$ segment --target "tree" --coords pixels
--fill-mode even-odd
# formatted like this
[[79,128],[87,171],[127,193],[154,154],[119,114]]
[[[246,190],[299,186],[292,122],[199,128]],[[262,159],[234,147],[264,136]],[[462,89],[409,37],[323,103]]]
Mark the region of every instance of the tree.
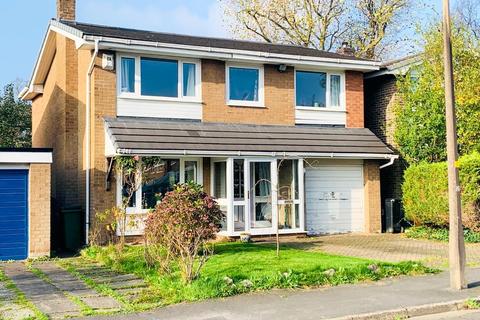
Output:
[[0,95],[0,147],[31,147],[31,106],[28,104],[16,98],[14,84],[12,83],[5,86],[3,95]]
[[480,8],[478,4],[478,0],[457,0],[454,11],[454,18],[462,24],[469,30],[472,32],[477,40],[480,36]]
[[[437,162],[446,160],[445,103],[443,81],[442,36],[437,25],[434,25],[423,34],[424,42],[424,48],[420,64],[412,68],[406,77],[399,77],[398,86],[400,98],[396,108],[395,139],[404,158],[410,163],[416,163],[422,161]],[[478,41],[468,28],[457,23],[452,32],[452,38],[457,116],[458,120],[458,134],[459,150],[461,155],[480,149],[480,94],[480,49]]]
[[353,45],[357,55],[366,58],[377,58],[380,54],[384,53],[387,46],[392,48],[399,41],[398,34],[398,28],[394,30],[393,25],[401,25],[402,29],[406,29],[407,19],[400,19],[401,15],[406,12],[409,7],[411,0],[272,0],[222,0],[225,4],[227,15],[233,18],[230,22],[234,34],[242,38],[248,38],[259,39],[267,42],[292,44],[329,51],[339,47],[343,41],[349,41]]

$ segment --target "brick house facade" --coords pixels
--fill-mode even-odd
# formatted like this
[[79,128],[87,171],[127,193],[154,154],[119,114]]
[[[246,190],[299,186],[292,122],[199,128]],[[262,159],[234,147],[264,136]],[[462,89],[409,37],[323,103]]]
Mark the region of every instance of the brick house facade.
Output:
[[[380,232],[380,176],[379,165],[392,156],[391,152],[364,128],[369,119],[364,110],[364,72],[378,69],[378,63],[344,55],[291,46],[281,46],[221,39],[181,36],[172,40],[168,34],[156,33],[155,50],[148,43],[144,49],[152,51],[146,57],[158,56],[161,61],[174,62],[180,66],[194,65],[200,81],[195,88],[197,99],[147,99],[138,95],[139,84],[126,89],[129,93],[123,93],[123,63],[132,62],[136,69],[145,61],[141,53],[124,52],[115,46],[126,38],[131,45],[140,46],[146,41],[135,44],[147,32],[75,23],[75,1],[58,1],[58,20],[52,21],[33,77],[23,99],[32,100],[33,112],[33,146],[52,147],[54,151],[52,194],[57,208],[86,210],[86,193],[90,194],[89,211],[90,219],[95,219],[95,214],[118,204],[121,186],[110,171],[112,160],[118,152],[131,152],[132,148],[121,148],[109,124],[128,119],[132,125],[141,125],[138,131],[165,126],[153,135],[163,134],[170,126],[167,120],[180,127],[200,122],[197,133],[189,132],[186,143],[201,149],[188,151],[199,155],[189,160],[181,143],[168,147],[172,154],[180,158],[180,181],[184,180],[183,171],[193,161],[202,174],[196,173],[207,191],[214,192],[218,184],[217,161],[225,161],[228,173],[235,161],[228,151],[255,167],[255,161],[268,157],[271,163],[276,162],[281,153],[264,151],[254,140],[242,150],[231,147],[219,151],[223,137],[211,145],[205,145],[210,129],[205,126],[216,122],[220,125],[230,124],[238,130],[239,143],[254,138],[248,127],[273,137],[269,131],[277,132],[293,130],[287,137],[304,137],[289,146],[274,143],[267,138],[264,150],[283,149],[283,157],[295,158],[295,166],[300,162],[301,154],[332,159],[328,166],[341,173],[346,168],[359,176],[347,181],[353,185],[360,180],[361,192],[333,191],[327,196],[339,201],[356,201],[362,213],[354,219],[364,232]],[[296,107],[298,70],[305,70],[325,78],[328,85],[337,80],[338,108],[326,108]],[[230,64],[256,68],[264,81],[255,90],[262,91],[263,105],[243,106],[229,104],[227,71],[232,70]],[[328,169],[303,168],[302,163],[291,170],[312,170],[321,177],[335,180],[327,175]],[[308,133],[313,133],[316,145],[297,150]],[[295,229],[297,233],[306,231],[306,217],[296,215],[291,218],[302,223]],[[225,209],[229,215],[235,205],[228,190],[225,199]],[[334,104],[335,94],[329,91],[325,99],[326,103]],[[167,142],[148,140],[138,142],[139,146],[149,141],[157,146]],[[298,208],[304,216],[309,209],[302,202]],[[86,187],[86,174],[88,170],[90,179],[89,192]],[[161,155],[166,150],[141,151]],[[90,118],[86,119],[87,99],[90,107]],[[161,60],[165,56],[174,59],[176,54],[179,60]],[[226,182],[231,183],[230,174],[226,173]],[[111,59],[115,62],[109,67],[106,59]],[[88,151],[91,161],[87,166],[86,160]],[[86,133],[87,120],[90,124],[90,132]],[[90,76],[90,90],[85,86]],[[180,131],[175,141],[183,139]],[[87,136],[90,142],[90,150],[87,150]],[[250,210],[245,199],[244,210]],[[179,82],[179,89],[188,84]],[[297,59],[302,54],[304,62]],[[210,48],[204,52],[207,42]],[[92,62],[91,76],[88,70]],[[245,219],[254,219],[246,214]],[[237,234],[232,229],[230,235]]]

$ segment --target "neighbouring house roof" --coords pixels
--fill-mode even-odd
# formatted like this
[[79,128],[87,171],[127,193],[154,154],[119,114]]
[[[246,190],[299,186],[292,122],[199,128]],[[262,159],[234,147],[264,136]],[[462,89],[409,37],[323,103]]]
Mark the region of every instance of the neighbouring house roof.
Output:
[[29,85],[21,94],[21,99],[30,100],[43,93],[43,86],[56,50],[56,35],[60,34],[74,41],[78,50],[92,50],[97,42],[99,50],[109,50],[205,59],[214,59],[227,61],[272,64],[283,64],[295,66],[319,67],[366,72],[379,69],[380,62],[299,46],[239,40],[184,35],[99,25],[70,21],[59,21],[52,19],[50,23],[41,48]]
[[419,53],[393,60],[387,61],[381,64],[380,69],[366,74],[365,77],[367,79],[376,77],[388,74],[389,75],[403,75],[413,66],[420,64],[422,60],[422,53]]
[[210,154],[225,155],[249,155],[304,156],[347,157],[357,155],[358,158],[386,158],[394,153],[367,128],[339,128],[308,126],[282,126],[212,123],[167,120],[145,119],[123,117],[105,119],[106,131],[112,147],[116,154],[171,154],[182,155],[191,154],[206,155]]

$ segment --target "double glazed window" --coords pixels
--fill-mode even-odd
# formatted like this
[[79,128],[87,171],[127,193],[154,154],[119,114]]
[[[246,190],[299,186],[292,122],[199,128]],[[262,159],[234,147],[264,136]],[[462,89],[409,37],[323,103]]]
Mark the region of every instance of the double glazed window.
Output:
[[120,57],[119,69],[120,95],[125,94],[154,97],[160,97],[172,99],[190,99],[199,98],[199,87],[200,89],[199,78],[198,63],[186,61],[136,56],[138,57]]
[[259,67],[229,66],[227,66],[227,77],[226,82],[227,92],[227,102],[229,105],[250,106],[263,106],[263,68]]
[[337,108],[342,107],[342,93],[343,89],[342,78],[341,74],[332,74],[324,72],[300,71],[296,71],[296,81],[295,85],[296,91],[296,107],[312,107],[316,108],[337,107]]

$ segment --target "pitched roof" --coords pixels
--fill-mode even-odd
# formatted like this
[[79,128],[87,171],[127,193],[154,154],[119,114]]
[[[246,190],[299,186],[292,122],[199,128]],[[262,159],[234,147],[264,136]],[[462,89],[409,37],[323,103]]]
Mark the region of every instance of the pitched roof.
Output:
[[150,119],[122,117],[105,119],[107,131],[114,148],[117,152],[138,154],[168,151],[172,154],[185,154],[189,152],[232,154],[258,153],[295,154],[299,155],[306,154],[377,154],[388,155],[394,153],[369,130],[365,128],[338,128],[306,126],[281,126],[259,125],[212,123]]
[[91,24],[73,21],[66,21],[62,20],[61,23],[80,31],[85,35],[145,41],[174,44],[217,48],[254,51],[260,52],[312,57],[323,58],[340,59],[364,61],[371,61],[371,60],[359,58],[352,56],[293,45],[276,44],[264,42],[239,40],[227,39],[211,37],[202,37],[178,34],[157,32],[142,30]]

